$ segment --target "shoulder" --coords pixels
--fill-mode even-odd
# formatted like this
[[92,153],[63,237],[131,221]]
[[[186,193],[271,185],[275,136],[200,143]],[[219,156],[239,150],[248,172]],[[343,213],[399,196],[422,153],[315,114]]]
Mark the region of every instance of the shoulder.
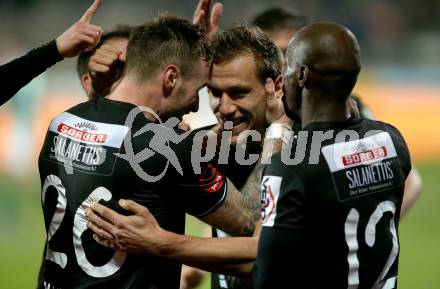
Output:
[[368,122],[369,126],[376,130],[388,133],[390,140],[388,141],[392,146],[395,150],[395,153],[399,159],[403,170],[407,175],[411,168],[411,163],[409,150],[405,140],[402,134],[399,129],[392,125],[381,121],[371,120],[364,120]]
[[376,130],[385,132],[389,133],[389,134],[395,145],[404,149],[407,150],[407,146],[404,138],[402,134],[399,130],[399,129],[392,125],[388,123],[380,121],[374,120],[365,119],[364,121],[366,121],[368,125],[372,130]]
[[270,161],[270,164],[266,164],[264,168],[263,174],[263,178],[269,176],[274,176],[280,178],[280,180],[284,185],[289,183],[292,181],[299,182],[303,183],[301,176],[300,170],[301,165],[290,165],[283,161],[284,158],[283,153],[289,153],[290,150],[285,149],[273,155]]

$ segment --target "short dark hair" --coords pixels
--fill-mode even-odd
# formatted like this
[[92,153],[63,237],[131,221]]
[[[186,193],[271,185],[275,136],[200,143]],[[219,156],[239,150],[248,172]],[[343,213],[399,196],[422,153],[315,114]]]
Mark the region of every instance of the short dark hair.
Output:
[[126,73],[134,72],[143,79],[148,79],[158,69],[162,68],[171,63],[176,64],[180,68],[183,78],[192,69],[197,61],[201,58],[206,59],[209,51],[206,36],[206,32],[200,27],[183,18],[168,14],[162,14],[157,17],[147,22],[135,29],[129,41],[127,50],[126,61]]
[[264,11],[255,17],[252,22],[253,25],[257,26],[264,31],[274,31],[280,29],[293,28],[298,30],[306,26],[307,22],[306,17],[302,13],[297,10],[290,8],[285,8],[275,7]]
[[261,31],[258,27],[246,25],[247,26],[236,26],[226,30],[218,32],[214,37],[211,44],[211,53],[210,64],[220,64],[229,61],[238,56],[247,53],[254,55],[256,65],[257,75],[263,82],[269,77],[275,80],[281,73],[282,61],[282,57],[277,47],[266,34]]
[[[132,32],[134,28],[133,26],[125,25],[118,25],[111,31],[102,35],[100,41],[97,46],[97,49],[109,40],[117,38],[129,39]],[[83,75],[87,73],[88,69],[88,64],[92,55],[93,55],[93,51],[89,52],[82,53],[78,56],[76,69],[79,77],[81,78]]]

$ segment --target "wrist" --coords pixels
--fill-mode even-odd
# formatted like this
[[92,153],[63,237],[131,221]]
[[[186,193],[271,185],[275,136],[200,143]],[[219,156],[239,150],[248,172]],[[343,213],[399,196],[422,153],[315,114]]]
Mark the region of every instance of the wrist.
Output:
[[61,43],[60,44],[60,40],[59,38],[61,37],[59,37],[55,39],[55,42],[57,50],[60,56],[64,59],[65,57],[64,53],[65,53]]
[[279,122],[273,122],[266,130],[265,139],[271,139],[278,138],[282,138],[284,134],[291,132],[291,126],[285,123]]
[[288,117],[287,116],[287,115],[283,113],[280,117],[271,123],[272,124],[278,123],[287,125],[289,128],[289,129],[291,128],[293,124],[293,120],[292,120]]
[[161,257],[171,258],[177,251],[178,253],[179,244],[181,244],[185,242],[186,236],[177,234],[172,232],[161,229],[161,233],[156,236],[158,236],[158,240],[161,240],[159,245],[158,245],[154,255]]
[[292,135],[291,125],[284,122],[273,122],[266,130],[264,141],[271,140],[281,140],[283,144],[288,144]]

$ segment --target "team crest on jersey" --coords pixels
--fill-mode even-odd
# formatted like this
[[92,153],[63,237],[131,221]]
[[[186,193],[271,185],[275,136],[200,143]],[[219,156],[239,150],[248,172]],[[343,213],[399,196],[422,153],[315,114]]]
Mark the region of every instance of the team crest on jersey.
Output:
[[282,178],[278,176],[263,176],[261,188],[261,195],[262,209],[261,214],[262,222],[263,226],[268,226],[272,227],[274,223],[276,215],[276,208],[280,190]]
[[399,164],[396,151],[389,132],[380,132],[380,133],[358,140],[332,144],[322,148],[322,152],[331,172],[334,186],[338,196],[339,200],[343,201],[354,198],[377,192],[394,187],[400,183],[398,176],[399,168]]

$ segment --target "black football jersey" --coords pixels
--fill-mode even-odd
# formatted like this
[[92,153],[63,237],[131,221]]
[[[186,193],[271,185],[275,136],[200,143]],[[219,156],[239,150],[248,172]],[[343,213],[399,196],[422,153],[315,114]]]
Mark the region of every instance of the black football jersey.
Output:
[[261,190],[263,206],[262,215],[263,227],[258,248],[257,260],[253,269],[253,282],[255,288],[305,288],[309,289],[340,288],[359,289],[382,288],[391,289],[397,286],[398,259],[399,253],[398,225],[405,180],[411,168],[408,149],[399,131],[391,125],[376,121],[358,118],[351,118],[345,122],[335,123],[312,123],[303,129],[291,147],[275,155],[264,170]]
[[[180,234],[184,233],[185,212],[198,216],[208,213],[222,203],[227,193],[226,180],[217,168],[208,163],[202,164],[200,172],[193,171],[191,156],[194,133],[177,131],[172,128],[151,123],[140,113],[133,113],[137,108],[131,104],[99,98],[76,106],[56,116],[50,124],[39,158],[39,166],[42,188],[42,203],[47,234],[46,252],[42,264],[38,288],[119,288],[179,288],[180,264],[171,260],[145,255],[133,255],[120,251],[114,251],[98,245],[92,238],[92,231],[87,228],[85,210],[92,201],[103,203],[124,214],[117,204],[118,199],[131,199],[147,207],[163,228]],[[153,125],[156,131],[148,130]]]

